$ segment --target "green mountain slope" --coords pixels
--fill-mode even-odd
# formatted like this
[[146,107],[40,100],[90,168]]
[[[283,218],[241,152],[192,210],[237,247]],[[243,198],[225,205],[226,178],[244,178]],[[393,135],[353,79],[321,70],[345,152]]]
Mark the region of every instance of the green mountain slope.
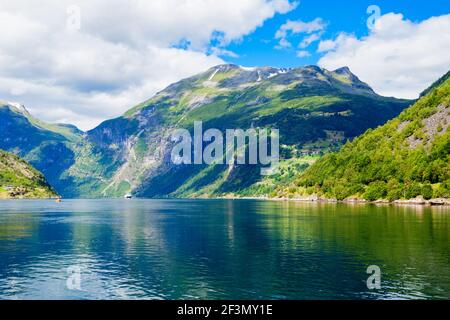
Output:
[[0,199],[13,198],[50,198],[57,197],[57,195],[52,189],[46,181],[43,175],[25,161],[14,155],[0,150]]
[[[309,163],[322,154],[337,150],[342,144],[367,130],[380,125],[396,116],[412,102],[378,96],[368,85],[362,82],[346,68],[330,71],[313,66],[293,69],[259,68],[244,68],[233,65],[221,65],[195,76],[173,84],[147,101],[131,109],[121,117],[107,121],[85,134],[72,128],[42,124],[22,112],[11,112],[12,106],[0,108],[0,119],[7,119],[8,127],[0,126],[0,147],[23,156],[45,174],[51,184],[65,197],[110,197],[121,196],[130,192],[138,196],[153,197],[190,197],[234,194],[243,195],[262,195],[273,189],[273,184],[289,184]],[[240,165],[188,165],[178,166],[171,163],[170,154],[173,144],[170,139],[174,129],[185,128],[192,131],[194,121],[202,121],[204,130],[211,128],[221,129],[278,128],[280,132],[282,163],[282,173],[268,180],[260,177],[260,167]],[[27,141],[31,136],[33,141]]]
[[105,183],[108,176],[109,161],[96,148],[85,139],[85,134],[73,126],[68,125],[52,124],[45,123],[31,116],[24,106],[4,102],[0,102],[0,148],[18,155],[23,158],[44,174],[46,178],[59,194],[65,197],[73,197],[90,196],[91,192]]
[[354,141],[345,145],[341,151],[324,157],[307,170],[296,183],[300,186],[299,193],[316,194],[330,198],[336,198],[340,200],[348,198],[362,198],[373,201],[383,199],[393,200],[414,198],[418,196],[422,196],[427,199],[434,198],[450,198],[450,72],[424,92],[419,101],[383,126],[369,131]]
[[377,126],[399,114],[410,102],[377,96],[368,85],[362,82],[345,67],[333,72],[313,66],[288,70],[271,68],[243,68],[233,65],[221,65],[213,68],[201,74],[181,81],[170,86],[148,101],[132,109],[122,117],[108,121],[88,133],[91,142],[101,147],[104,153],[115,159],[114,163],[119,167],[108,188],[102,191],[107,195],[120,195],[127,191],[146,197],[162,197],[166,196],[185,197],[210,196],[229,194],[260,193],[265,190],[254,187],[261,181],[260,168],[256,166],[198,165],[175,166],[169,162],[171,146],[170,135],[174,128],[185,128],[192,131],[194,121],[202,121],[204,130],[215,127],[223,132],[227,129],[272,128],[280,128],[281,151],[283,159],[292,161],[291,171],[303,170],[305,158],[335,150],[345,141],[362,133],[368,128]]

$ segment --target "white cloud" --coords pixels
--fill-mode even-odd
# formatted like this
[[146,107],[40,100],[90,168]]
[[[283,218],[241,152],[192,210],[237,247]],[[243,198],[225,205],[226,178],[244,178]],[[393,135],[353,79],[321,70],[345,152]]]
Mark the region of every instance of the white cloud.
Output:
[[[207,57],[203,53],[167,48],[150,47],[141,53],[133,52],[114,62],[107,61],[103,67],[101,62],[95,61],[89,61],[90,55],[86,56],[86,60],[80,59],[77,63],[76,58],[68,57],[73,63],[66,66],[64,61],[57,63],[49,72],[52,76],[51,81],[46,78],[31,78],[27,79],[25,74],[22,78],[4,76],[0,77],[0,95],[4,100],[17,101],[25,104],[32,114],[42,119],[53,122],[71,123],[88,130],[104,120],[121,114],[132,106],[147,99],[169,84],[211,66],[223,63],[220,59],[213,57]],[[127,58],[137,58],[132,64],[128,65]],[[114,48],[109,48],[113,51],[105,51],[114,56]],[[102,52],[101,48],[95,48],[96,52]],[[74,53],[82,58],[83,54]],[[99,75],[92,75],[97,71]],[[63,59],[59,57],[54,60]]]
[[275,46],[275,50],[276,49],[280,50],[290,48],[292,47],[292,44],[286,39],[284,38],[280,40],[278,45]]
[[224,56],[234,58],[238,58],[239,56],[239,55],[232,51],[221,48],[215,47],[214,47],[210,50],[214,55],[219,56]]
[[317,52],[321,53],[324,52],[330,51],[335,49],[339,41],[327,40],[322,40],[324,41],[320,41]]
[[[306,22],[300,20],[296,21],[289,20],[278,29],[275,35],[275,39],[279,39],[279,44],[274,48],[279,49],[286,49],[292,47],[292,43],[287,39],[292,36],[300,34],[307,34],[299,44],[298,47],[302,49],[306,49],[308,47],[314,42],[319,41],[326,27],[326,23],[320,18],[317,18],[312,21]],[[300,51],[300,55],[305,55],[304,50]]]
[[300,48],[306,48],[310,46],[313,43],[321,39],[322,33],[314,33],[304,38],[299,45]]
[[293,21],[289,20],[279,28],[274,37],[277,39],[287,38],[288,34],[294,34],[305,33],[309,34],[318,31],[322,31],[326,26],[322,19],[318,18],[310,22],[297,21]]
[[296,55],[298,56],[296,57],[303,58],[311,56],[310,52],[303,50],[299,51],[298,51]]
[[[45,0],[37,2],[16,0],[0,2],[0,20],[4,28],[0,35],[0,98],[24,103],[36,116],[48,121],[57,122],[61,121],[73,123],[84,129],[91,128],[103,120],[120,114],[134,105],[148,98],[171,83],[223,62],[217,55],[234,55],[221,47],[252,32],[277,13],[283,14],[293,9],[298,4],[291,0],[231,0],[227,1],[205,0],[188,1],[182,0],[136,0],[132,1],[114,0]],[[80,30],[76,32],[66,29],[68,17],[67,10],[71,5],[79,6],[81,15]],[[172,46],[183,41],[188,44],[184,50]],[[209,48],[212,39],[220,41],[213,48]]]
[[436,80],[450,69],[450,15],[436,17],[417,23],[404,19],[402,15],[390,13],[383,16],[377,21],[375,27],[367,37],[359,38],[352,35],[342,33],[333,41],[327,40],[319,44],[318,52],[328,52],[319,60],[319,65],[328,69],[335,69],[346,65],[363,80],[367,82],[379,93],[386,96],[392,96],[404,98],[417,98],[420,93]]

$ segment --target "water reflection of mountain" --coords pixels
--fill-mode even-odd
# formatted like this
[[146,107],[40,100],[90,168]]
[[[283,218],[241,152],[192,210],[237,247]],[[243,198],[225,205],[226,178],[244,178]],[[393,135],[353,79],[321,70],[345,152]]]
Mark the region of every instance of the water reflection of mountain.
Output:
[[[59,205],[41,202],[9,209],[0,204],[0,297],[99,298],[172,298],[331,298],[444,297],[450,290],[448,267],[450,252],[448,209],[439,208],[344,205],[253,201],[156,200],[148,201],[99,200],[85,201],[66,201]],[[379,293],[369,293],[365,285],[366,267],[375,263],[382,268],[385,287]],[[77,265],[83,269],[82,278],[83,292],[69,291],[65,286],[67,267]]]

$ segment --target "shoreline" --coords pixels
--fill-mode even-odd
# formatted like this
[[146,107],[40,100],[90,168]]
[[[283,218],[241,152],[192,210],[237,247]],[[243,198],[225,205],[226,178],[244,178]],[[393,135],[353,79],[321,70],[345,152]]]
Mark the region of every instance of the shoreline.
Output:
[[333,203],[356,204],[364,204],[387,205],[399,205],[430,206],[437,207],[441,206],[446,207],[450,207],[450,199],[443,198],[441,199],[434,199],[426,200],[420,197],[412,199],[406,200],[398,200],[392,201],[384,200],[370,201],[362,199],[350,199],[342,200],[322,198],[311,197],[299,198],[282,198],[260,197],[221,197],[217,198],[210,198],[213,199],[221,199],[240,200],[238,199],[247,200],[257,200],[294,202],[315,203]]
[[[359,204],[388,205],[411,206],[447,207],[450,207],[450,199],[445,198],[439,199],[434,199],[426,200],[420,197],[408,200],[400,200],[392,201],[384,200],[370,201],[362,199],[350,199],[342,200],[322,198],[315,197],[293,198],[250,197],[223,196],[225,197],[207,197],[185,198],[134,198],[132,199],[145,200],[223,200],[258,200],[263,201],[286,202],[320,203],[330,203],[353,204]],[[34,200],[56,200],[59,198],[49,198],[0,198],[0,201]],[[120,200],[124,198],[68,198],[64,200]]]

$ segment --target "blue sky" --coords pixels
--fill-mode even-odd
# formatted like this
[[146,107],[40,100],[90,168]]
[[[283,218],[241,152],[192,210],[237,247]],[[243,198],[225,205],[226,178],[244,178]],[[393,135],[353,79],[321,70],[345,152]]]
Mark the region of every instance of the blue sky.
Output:
[[[334,38],[341,32],[353,33],[358,37],[368,36],[369,30],[366,23],[370,15],[366,13],[370,5],[378,5],[382,15],[391,12],[403,14],[405,18],[414,22],[419,22],[434,16],[438,16],[450,13],[450,1],[446,0],[353,0],[341,1],[319,0],[302,0],[295,10],[283,15],[278,14],[272,19],[267,21],[253,33],[245,37],[241,40],[226,47],[227,49],[237,54],[238,58],[226,56],[221,57],[226,61],[245,66],[297,67],[301,65],[316,64],[321,55],[316,53],[318,42],[312,44],[308,49],[312,56],[301,58],[297,57],[295,47],[287,50],[279,50],[275,49],[277,42],[274,36],[279,27],[288,20],[294,20],[311,21],[319,17],[327,23],[327,27],[322,37],[323,39]],[[294,44],[299,42],[303,35],[294,37]]]
[[[45,121],[74,124],[87,131],[107,119],[119,116],[135,105],[146,100],[172,83],[204,71],[218,64],[229,63],[247,66],[297,67],[312,64],[331,70],[346,66],[381,95],[403,98],[417,98],[420,92],[450,69],[450,0],[356,0],[352,1],[304,0],[119,0],[16,0],[0,2],[0,21],[8,27],[7,32],[0,32],[0,100],[24,104],[33,115]],[[373,28],[369,30],[367,8],[376,4],[380,10],[380,16]]]

